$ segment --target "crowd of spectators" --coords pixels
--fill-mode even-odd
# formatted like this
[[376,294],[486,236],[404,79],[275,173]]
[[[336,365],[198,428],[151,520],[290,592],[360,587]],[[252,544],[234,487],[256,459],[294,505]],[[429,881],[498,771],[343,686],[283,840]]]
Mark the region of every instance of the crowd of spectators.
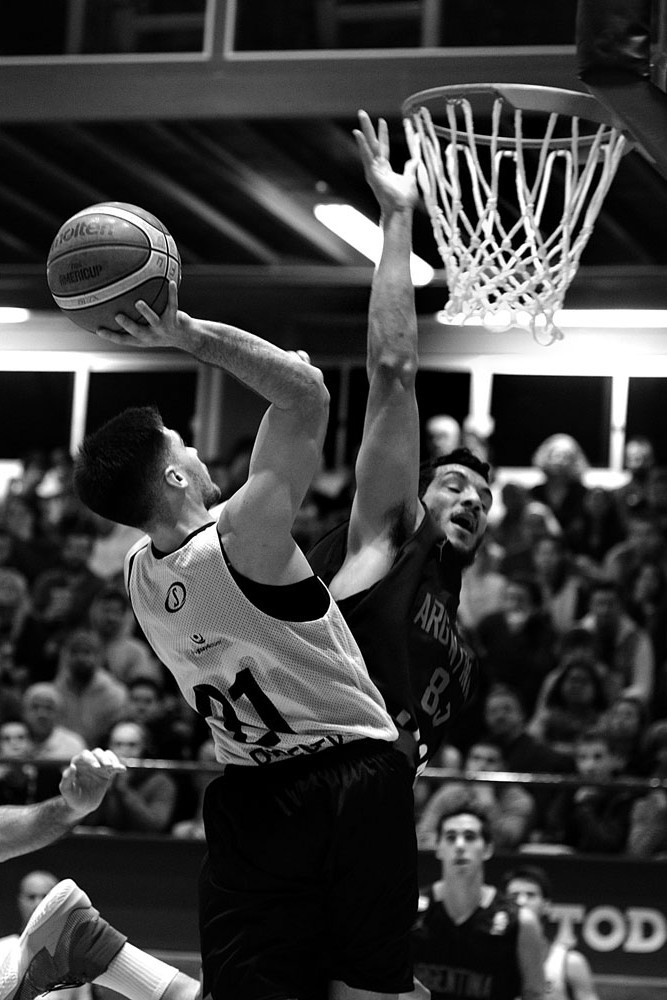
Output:
[[[438,763],[449,776],[421,778],[416,790],[416,822],[421,847],[432,846],[438,817],[459,781],[483,775],[474,792],[491,809],[496,843],[506,849],[555,849],[667,858],[667,791],[620,779],[667,778],[667,470],[657,466],[650,441],[639,437],[626,443],[627,482],[616,489],[586,486],[587,461],[576,440],[558,433],[541,444],[533,460],[540,479],[531,487],[507,477],[493,485],[496,499],[484,545],[464,577],[459,616],[459,629],[480,660],[481,688],[474,706],[452,727]],[[206,763],[201,776],[186,768],[131,769],[87,823],[100,830],[201,837],[201,793],[215,763],[206,723],[183,702],[171,678],[136,628],[122,580],[123,556],[139,533],[106,522],[83,509],[71,491],[71,463],[62,451],[50,457],[28,456],[0,499],[0,801],[32,801],[57,787],[59,763],[87,744],[112,747],[122,757]],[[355,486],[351,472],[323,472],[314,482],[294,532],[304,549],[347,514]],[[489,455],[489,441],[473,426],[458,427],[451,419],[431,422],[431,450],[463,443]],[[226,496],[244,479],[250,451],[241,444],[229,462],[210,466]],[[495,771],[568,776],[564,785],[489,780]]]

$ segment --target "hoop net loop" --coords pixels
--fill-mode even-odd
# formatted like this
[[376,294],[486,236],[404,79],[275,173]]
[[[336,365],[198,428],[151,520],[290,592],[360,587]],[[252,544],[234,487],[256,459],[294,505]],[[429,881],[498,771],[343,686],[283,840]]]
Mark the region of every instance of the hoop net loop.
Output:
[[[587,104],[587,97],[553,88],[524,88],[489,84],[455,88],[438,88],[410,98],[404,105],[404,126],[410,154],[418,163],[417,176],[444,268],[450,297],[439,319],[455,325],[479,320],[491,330],[517,326],[528,329],[539,343],[549,344],[563,337],[553,320],[577,271],[580,259],[621,159],[630,146],[622,132],[605,119],[598,103]],[[474,110],[467,90],[492,96],[488,135],[476,131]],[[444,99],[444,124],[435,123],[427,104]],[[535,136],[536,111],[540,112],[539,135]],[[535,105],[531,96],[539,91],[539,101]],[[518,107],[516,91],[526,107]]]

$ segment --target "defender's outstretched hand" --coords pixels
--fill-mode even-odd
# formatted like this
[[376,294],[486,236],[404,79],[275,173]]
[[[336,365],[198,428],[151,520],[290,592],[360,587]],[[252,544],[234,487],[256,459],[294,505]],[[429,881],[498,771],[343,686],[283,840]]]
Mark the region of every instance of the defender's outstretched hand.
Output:
[[97,329],[96,335],[103,339],[122,345],[130,344],[141,347],[185,347],[186,335],[186,328],[190,318],[187,314],[178,309],[178,287],[174,281],[169,281],[168,302],[164,311],[160,317],[142,300],[138,300],[135,304],[138,311],[146,321],[147,325],[135,322],[123,313],[116,314],[116,323],[126,332],[122,332],[102,327]]
[[407,161],[401,174],[394,171],[389,160],[389,140],[386,119],[379,118],[377,133],[367,112],[359,111],[358,116],[360,128],[353,130],[364,169],[365,176],[378,201],[383,212],[390,210],[398,210],[414,206],[418,198],[418,189],[416,180],[417,162],[414,158]]
[[59,788],[61,795],[73,813],[83,817],[99,806],[115,775],[125,772],[125,767],[112,751],[99,749],[84,750],[74,756],[62,776]]

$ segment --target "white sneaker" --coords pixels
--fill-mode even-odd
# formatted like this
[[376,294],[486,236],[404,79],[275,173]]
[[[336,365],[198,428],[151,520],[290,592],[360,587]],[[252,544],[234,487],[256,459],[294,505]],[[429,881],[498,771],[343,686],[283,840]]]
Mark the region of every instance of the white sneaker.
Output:
[[58,883],[35,909],[18,941],[0,967],[0,1000],[30,1000],[54,988],[76,986],[90,981],[106,969],[113,956],[126,940],[102,919],[86,894],[69,878]]

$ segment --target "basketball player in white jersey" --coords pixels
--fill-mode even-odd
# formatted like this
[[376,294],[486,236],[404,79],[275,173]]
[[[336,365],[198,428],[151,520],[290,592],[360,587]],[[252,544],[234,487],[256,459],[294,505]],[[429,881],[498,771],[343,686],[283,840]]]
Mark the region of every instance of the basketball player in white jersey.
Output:
[[208,852],[199,888],[204,990],[218,1000],[321,1000],[331,990],[334,997],[394,996],[411,985],[410,933],[417,897],[416,851],[410,766],[394,744],[398,733],[343,617],[292,537],[292,525],[320,460],[328,413],[328,396],[320,371],[297,353],[284,351],[233,326],[194,319],[178,309],[176,284],[171,283],[167,311],[160,318],[142,301],[136,304],[147,325],[117,317],[125,333],[98,332],[116,344],[180,348],[205,363],[221,367],[270,401],[256,437],[247,482],[218,509],[219,491],[195,451],[148,406],[122,412],[85,440],[75,464],[75,486],[82,501],[99,515],[146,531],[127,556],[126,579],[133,610],[156,655],[173,673],[187,702],[208,720],[225,773],[208,785],[203,812]]
[[[550,941],[545,936],[544,949],[545,1000],[599,1000],[589,963],[583,954],[557,938]],[[502,883],[505,896],[532,911],[545,929],[551,897],[550,881],[545,871],[537,866],[524,866],[505,873]]]

